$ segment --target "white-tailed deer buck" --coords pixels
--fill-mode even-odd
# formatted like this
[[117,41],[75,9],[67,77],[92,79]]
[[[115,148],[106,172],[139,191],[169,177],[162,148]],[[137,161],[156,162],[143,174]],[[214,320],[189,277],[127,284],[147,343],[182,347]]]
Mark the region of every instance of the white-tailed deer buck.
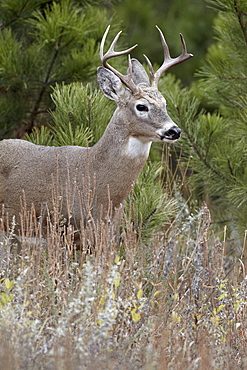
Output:
[[78,229],[82,219],[86,220],[89,215],[97,219],[104,216],[109,206],[109,199],[113,209],[117,208],[125,199],[131,190],[139,175],[148,157],[150,148],[152,142],[173,142],[179,139],[181,130],[171,119],[167,113],[166,102],[164,98],[158,90],[158,82],[161,75],[169,68],[190,58],[192,54],[187,54],[185,42],[181,34],[182,54],[176,58],[171,58],[167,44],[161,31],[158,27],[164,51],[164,63],[155,73],[149,59],[145,56],[149,68],[151,83],[145,70],[138,60],[129,58],[129,64],[126,76],[122,74],[108,64],[108,59],[130,53],[137,45],[118,53],[114,49],[121,32],[117,34],[106,54],[103,52],[105,40],[110,27],[108,27],[103,37],[100,49],[100,56],[103,66],[98,68],[98,85],[107,98],[115,100],[117,107],[101,139],[92,147],[85,148],[77,146],[49,147],[36,145],[26,141],[17,139],[8,139],[0,142],[0,204],[4,204],[6,213],[11,217],[15,214],[17,221],[20,210],[20,198],[24,196],[26,204],[29,208],[33,205],[36,211],[37,216],[42,216],[45,209],[53,209],[54,193],[61,201],[61,214]]

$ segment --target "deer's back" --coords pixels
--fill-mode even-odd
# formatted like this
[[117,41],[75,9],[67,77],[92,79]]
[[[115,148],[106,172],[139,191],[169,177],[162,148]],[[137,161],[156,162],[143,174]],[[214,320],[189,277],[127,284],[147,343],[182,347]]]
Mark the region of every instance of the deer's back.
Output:
[[0,142],[0,203],[5,205],[6,210],[12,215],[19,213],[20,203],[20,197],[24,195],[29,208],[33,203],[38,213],[43,203],[51,207],[52,201],[52,187],[58,184],[65,188],[67,182],[73,182],[73,177],[76,173],[81,172],[81,166],[85,165],[87,148],[75,147],[49,147],[36,145],[23,140],[13,139],[8,139]]

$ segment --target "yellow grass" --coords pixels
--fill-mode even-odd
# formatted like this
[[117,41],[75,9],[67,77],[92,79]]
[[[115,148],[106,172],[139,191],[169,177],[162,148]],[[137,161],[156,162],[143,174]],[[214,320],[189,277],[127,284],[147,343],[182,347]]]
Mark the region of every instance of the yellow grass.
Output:
[[62,224],[56,214],[49,220],[47,238],[43,239],[33,210],[29,211],[23,207],[23,229],[18,241],[13,235],[13,220],[6,223],[7,216],[4,211],[0,222],[1,234],[0,357],[1,369],[101,369],[226,369],[247,368],[247,323],[246,319],[247,287],[245,260],[243,256],[228,255],[225,243],[215,238],[210,228],[210,213],[204,206],[198,214],[184,218],[180,215],[173,223],[170,229],[153,236],[152,240],[145,244],[141,240],[131,222],[122,211],[121,218],[122,227],[100,223],[88,230],[82,226],[83,244],[79,251],[75,248],[72,228]]

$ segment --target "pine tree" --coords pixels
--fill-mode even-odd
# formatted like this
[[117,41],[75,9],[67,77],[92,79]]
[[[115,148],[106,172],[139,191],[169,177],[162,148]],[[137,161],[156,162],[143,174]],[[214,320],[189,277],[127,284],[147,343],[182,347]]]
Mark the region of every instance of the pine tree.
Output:
[[[64,0],[55,2],[44,0],[0,0],[0,131],[0,138],[9,137],[10,135],[20,137],[26,132],[30,133],[33,128],[47,123],[48,115],[47,111],[55,106],[50,97],[53,85],[63,82],[67,84],[74,81],[88,82],[92,79],[95,80],[95,71],[99,63],[98,48],[103,33],[109,22],[109,16],[103,7],[88,5],[89,1],[80,1]],[[93,1],[95,5],[104,4],[103,1]],[[114,23],[117,28],[117,22]]]
[[[214,29],[216,41],[209,49],[205,60],[198,74],[199,80],[200,99],[194,97],[193,89],[179,89],[177,82],[167,98],[171,103],[173,117],[183,129],[184,136],[181,142],[183,154],[184,165],[191,170],[190,180],[195,192],[197,199],[206,200],[211,207],[215,220],[239,227],[241,231],[246,229],[247,209],[247,93],[247,2],[240,0],[211,0],[210,5],[219,10],[214,23]],[[200,109],[201,102],[208,107],[209,112]]]

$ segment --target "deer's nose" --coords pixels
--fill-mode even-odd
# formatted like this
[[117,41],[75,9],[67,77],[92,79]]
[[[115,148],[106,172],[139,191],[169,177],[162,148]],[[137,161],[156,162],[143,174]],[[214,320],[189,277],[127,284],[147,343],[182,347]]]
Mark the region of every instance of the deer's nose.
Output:
[[169,129],[170,130],[165,131],[163,136],[162,139],[176,140],[179,139],[181,133],[181,129],[179,127],[175,126]]

